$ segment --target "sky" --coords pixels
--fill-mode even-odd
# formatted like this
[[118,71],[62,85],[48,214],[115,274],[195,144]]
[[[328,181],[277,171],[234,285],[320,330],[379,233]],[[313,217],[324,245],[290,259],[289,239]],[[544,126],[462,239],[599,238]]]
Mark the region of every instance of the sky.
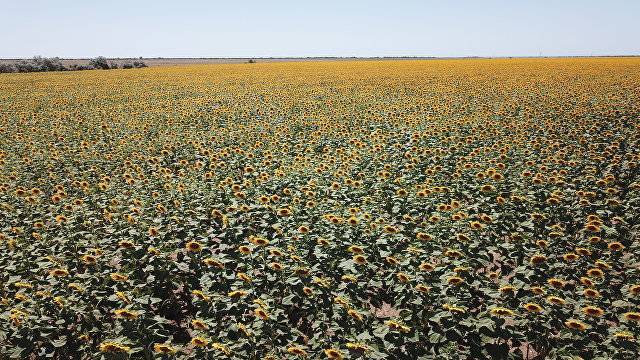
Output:
[[115,57],[206,57],[415,56],[458,57],[471,56],[535,56],[640,55],[640,0],[393,0],[271,0],[191,0],[102,0],[0,0],[0,58],[22,58],[36,55],[81,58],[100,56]]

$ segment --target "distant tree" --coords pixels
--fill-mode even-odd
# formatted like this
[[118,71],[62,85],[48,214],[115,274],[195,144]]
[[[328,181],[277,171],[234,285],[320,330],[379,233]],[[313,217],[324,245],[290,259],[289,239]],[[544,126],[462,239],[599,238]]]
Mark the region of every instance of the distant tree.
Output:
[[58,57],[48,58],[40,56],[35,56],[31,61],[35,71],[62,71],[67,70]]
[[113,61],[110,61],[109,64],[109,69],[118,69],[119,67],[117,63]]
[[101,69],[105,70],[110,68],[108,62],[106,58],[102,56],[100,56],[90,60],[90,64],[93,68],[97,69]]
[[14,66],[17,72],[31,72],[40,71],[32,62],[24,61],[26,60],[21,60],[14,64]]
[[126,62],[122,64],[122,69],[130,69],[134,68],[134,65],[130,62]]
[[90,65],[73,64],[69,66],[69,70],[77,71],[86,70],[93,70],[94,68],[94,67]]
[[257,62],[253,59],[249,59],[248,62],[248,63],[252,64]]
[[16,72],[16,70],[14,66],[12,64],[0,63],[0,73],[11,73]]
[[142,61],[134,61],[133,63],[133,67],[138,68],[145,68],[147,67],[146,63],[145,63]]

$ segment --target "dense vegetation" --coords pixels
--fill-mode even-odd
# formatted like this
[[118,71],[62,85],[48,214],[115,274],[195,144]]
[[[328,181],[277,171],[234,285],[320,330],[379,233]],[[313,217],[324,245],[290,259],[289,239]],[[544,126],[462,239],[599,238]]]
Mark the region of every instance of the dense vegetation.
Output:
[[265,358],[363,358],[382,359],[502,358],[633,359],[640,351],[640,212],[640,122],[640,58],[544,59],[269,63],[151,68],[145,71],[11,74],[0,77],[0,354],[14,358]]
[[95,69],[100,69],[104,70],[121,68],[123,69],[142,68],[148,66],[142,60],[136,60],[132,62],[125,62],[120,65],[116,62],[110,61],[103,57],[92,58],[87,65],[75,64],[66,66],[62,63],[61,59],[56,57],[52,58],[48,58],[39,56],[33,58],[28,60],[21,60],[14,63],[0,63],[0,73],[29,72],[64,71],[90,70]]

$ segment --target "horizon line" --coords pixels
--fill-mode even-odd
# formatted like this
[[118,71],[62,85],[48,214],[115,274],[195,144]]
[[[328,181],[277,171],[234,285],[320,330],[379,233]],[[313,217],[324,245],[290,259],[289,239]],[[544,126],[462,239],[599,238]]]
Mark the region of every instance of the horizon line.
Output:
[[100,56],[109,59],[118,60],[141,59],[198,59],[205,60],[209,59],[216,60],[229,60],[240,59],[244,60],[257,59],[269,60],[276,59],[469,59],[473,58],[488,59],[515,58],[586,58],[609,57],[640,57],[640,53],[635,54],[611,54],[569,55],[495,55],[497,56],[488,55],[441,56],[417,55],[362,56],[335,56],[331,55],[311,56],[257,56],[253,57],[249,56],[215,56],[211,57],[205,56],[181,56],[175,57],[153,56],[129,56],[125,57],[119,56],[113,57],[100,55],[92,57],[71,57],[49,56],[35,55],[28,57],[0,57],[0,60],[26,60],[41,56],[47,58],[58,58],[61,60],[89,60]]

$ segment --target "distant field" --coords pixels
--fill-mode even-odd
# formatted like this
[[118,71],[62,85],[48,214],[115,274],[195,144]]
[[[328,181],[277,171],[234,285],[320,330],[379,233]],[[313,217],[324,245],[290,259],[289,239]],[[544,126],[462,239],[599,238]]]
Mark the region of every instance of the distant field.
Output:
[[[112,58],[111,61],[121,64],[138,60],[142,60],[149,66],[185,65],[200,64],[224,64],[247,63],[251,58],[141,58]],[[252,58],[257,62],[280,62],[303,61],[352,61],[356,58],[337,58],[321,57],[305,58],[285,57],[283,58]],[[66,66],[77,64],[84,65],[89,64],[89,59],[62,59],[62,63]],[[383,58],[387,60],[412,59],[410,60],[431,59],[426,57],[420,58]],[[21,59],[0,59],[0,63],[15,63]],[[379,60],[382,58],[357,58],[357,60]]]
[[568,58],[401,61],[325,61],[285,62],[292,59],[258,60],[257,64],[218,64],[246,59],[179,59],[147,60],[153,67],[127,70],[0,74],[0,359],[287,359],[638,359],[640,343],[640,58]]

